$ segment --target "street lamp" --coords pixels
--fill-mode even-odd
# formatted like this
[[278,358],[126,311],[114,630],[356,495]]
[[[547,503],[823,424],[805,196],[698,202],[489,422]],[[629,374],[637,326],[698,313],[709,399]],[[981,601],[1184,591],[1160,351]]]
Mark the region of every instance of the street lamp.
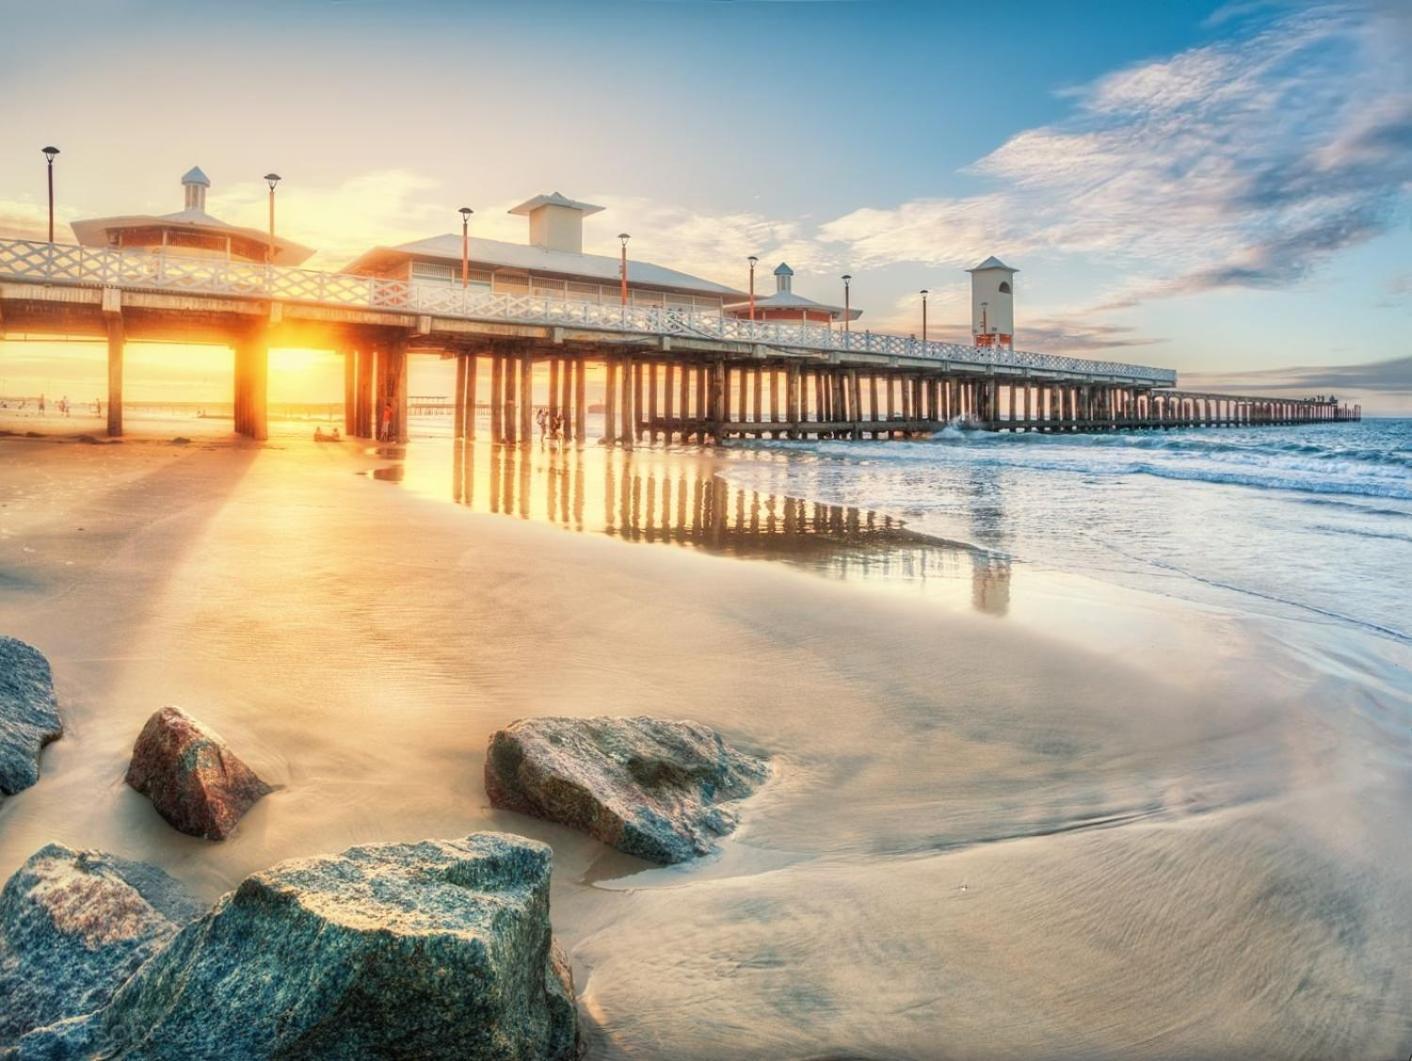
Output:
[[41,149],[47,162],[48,200],[48,241],[51,245],[54,241],[54,182],[53,167],[54,159],[61,152],[57,147],[47,146]]
[[922,302],[922,342],[925,344],[927,340],[927,298],[929,293],[927,289],[922,289],[920,293]]
[[473,212],[471,208],[462,206],[458,211],[462,217],[462,260],[461,277],[463,290],[468,286],[469,258],[469,219]]
[[850,274],[844,274],[841,278],[844,284],[845,298],[844,329],[845,333],[849,333],[850,329],[851,306],[850,297],[850,285],[852,277]]
[[754,255],[748,256],[749,268],[749,319],[753,322],[756,316],[755,303],[755,268],[758,261],[758,257]]
[[269,190],[268,206],[269,222],[269,248],[267,254],[268,261],[273,259],[275,248],[275,188],[282,178],[277,174],[272,172],[266,174],[263,179],[267,182]]
[[981,331],[982,335],[988,335],[989,331],[988,326],[988,318],[987,314],[988,306],[988,301],[981,301],[982,317],[982,327]]
[[617,234],[621,244],[621,255],[620,270],[621,286],[620,290],[621,304],[626,307],[628,300],[627,245],[630,235],[624,232]]

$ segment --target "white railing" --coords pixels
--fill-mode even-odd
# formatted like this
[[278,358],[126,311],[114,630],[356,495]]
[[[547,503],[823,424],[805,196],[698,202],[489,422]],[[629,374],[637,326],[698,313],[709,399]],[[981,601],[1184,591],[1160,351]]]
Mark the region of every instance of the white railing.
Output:
[[174,291],[431,314],[483,321],[559,326],[657,336],[694,337],[811,352],[854,352],[976,366],[1101,377],[1161,386],[1175,385],[1175,371],[1119,362],[919,340],[915,338],[864,331],[846,332],[823,325],[753,322],[716,311],[666,306],[625,306],[530,295],[509,295],[441,285],[197,257],[17,240],[0,240],[0,278],[60,285]]

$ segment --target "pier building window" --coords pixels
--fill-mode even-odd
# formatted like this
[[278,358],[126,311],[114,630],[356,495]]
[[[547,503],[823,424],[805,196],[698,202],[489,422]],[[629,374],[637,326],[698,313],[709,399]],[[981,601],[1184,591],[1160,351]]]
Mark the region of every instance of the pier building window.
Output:
[[1007,281],[1002,281],[999,286],[999,293],[1009,294],[1012,293],[1011,284]]

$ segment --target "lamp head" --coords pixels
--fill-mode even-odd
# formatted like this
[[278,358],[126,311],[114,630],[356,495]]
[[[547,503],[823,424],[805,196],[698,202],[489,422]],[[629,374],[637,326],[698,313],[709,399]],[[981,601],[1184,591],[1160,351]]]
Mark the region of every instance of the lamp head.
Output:
[[463,221],[468,221],[469,217],[473,214],[473,210],[471,208],[463,206],[458,211],[463,218]]
[[618,238],[622,243],[625,246],[630,237],[628,233],[624,232],[618,234]]
[[844,274],[841,278],[846,285],[850,282],[852,278],[851,274]]
[[60,152],[59,148],[52,146],[47,146],[42,148],[42,152],[51,165],[54,159]]
[[755,255],[750,255],[748,258],[749,263],[753,266],[758,263],[759,258]]
[[270,189],[274,190],[275,186],[279,183],[282,178],[277,173],[267,173],[263,178],[267,183]]

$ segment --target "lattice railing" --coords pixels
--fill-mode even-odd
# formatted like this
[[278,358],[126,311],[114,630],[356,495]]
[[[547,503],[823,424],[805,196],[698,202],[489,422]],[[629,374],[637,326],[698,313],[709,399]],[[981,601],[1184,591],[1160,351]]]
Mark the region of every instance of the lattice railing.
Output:
[[167,254],[0,239],[0,278],[64,285],[163,290],[392,310],[486,321],[561,326],[659,336],[687,336],[818,353],[848,351],[945,362],[963,366],[989,366],[1112,378],[1161,386],[1173,386],[1177,375],[1170,370],[1118,362],[937,342],[868,331],[845,332],[825,325],[751,321],[709,310],[680,307],[606,304],[529,295],[514,295],[443,285]]

